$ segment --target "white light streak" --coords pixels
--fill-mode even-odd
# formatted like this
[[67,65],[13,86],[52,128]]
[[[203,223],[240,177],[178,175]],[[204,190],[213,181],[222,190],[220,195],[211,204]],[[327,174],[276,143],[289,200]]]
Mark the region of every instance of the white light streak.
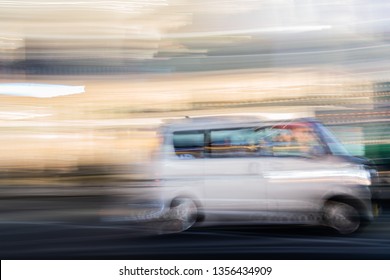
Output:
[[44,98],[49,98],[53,97],[84,93],[86,88],[83,86],[73,86],[63,85],[43,84],[21,83],[10,83],[8,84],[0,84],[0,94],[6,95],[19,96],[29,97]]

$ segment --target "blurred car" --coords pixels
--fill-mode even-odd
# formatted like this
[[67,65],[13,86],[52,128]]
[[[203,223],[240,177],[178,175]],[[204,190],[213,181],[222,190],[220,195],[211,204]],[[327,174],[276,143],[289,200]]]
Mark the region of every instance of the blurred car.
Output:
[[186,118],[168,122],[160,128],[160,146],[153,165],[153,169],[156,185],[154,196],[160,197],[164,204],[161,218],[175,223],[178,230],[185,230],[195,225],[234,224],[290,224],[323,225],[330,227],[342,234],[349,234],[355,232],[364,224],[372,220],[373,216],[370,188],[373,170],[368,161],[351,156],[327,128],[315,119],[299,119],[279,121],[272,121],[255,116],[229,116]]

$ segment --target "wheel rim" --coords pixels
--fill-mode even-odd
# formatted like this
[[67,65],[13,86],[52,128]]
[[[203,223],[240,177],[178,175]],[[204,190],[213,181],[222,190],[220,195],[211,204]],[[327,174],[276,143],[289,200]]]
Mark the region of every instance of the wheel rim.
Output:
[[195,203],[195,202],[190,199],[178,199],[174,201],[173,205],[176,205],[171,208],[171,218],[177,222],[178,224],[179,230],[183,231],[191,227],[196,222],[197,218],[197,207]]
[[355,232],[359,228],[360,224],[360,220],[358,211],[352,206],[344,203],[338,202],[330,202],[326,205],[324,214],[327,225],[333,228],[342,234],[349,234]]

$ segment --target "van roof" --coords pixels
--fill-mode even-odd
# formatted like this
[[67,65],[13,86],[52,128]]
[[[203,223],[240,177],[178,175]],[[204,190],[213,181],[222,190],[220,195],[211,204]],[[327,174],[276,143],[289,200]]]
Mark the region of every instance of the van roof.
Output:
[[264,125],[273,123],[278,122],[289,122],[293,121],[306,122],[312,122],[315,120],[311,118],[304,118],[282,119],[272,119],[264,117],[254,114],[246,114],[244,115],[224,115],[212,116],[190,117],[184,117],[180,119],[169,119],[164,122],[163,127],[168,128],[171,130],[179,129],[177,130],[188,129],[192,130],[195,129],[219,128],[245,125]]
[[212,124],[216,124],[231,123],[229,124],[248,122],[264,121],[265,120],[257,117],[249,116],[215,116],[187,117],[188,116],[178,119],[169,119],[164,122],[164,124],[171,126],[176,126],[192,124],[194,125],[199,124],[210,126],[208,125]]

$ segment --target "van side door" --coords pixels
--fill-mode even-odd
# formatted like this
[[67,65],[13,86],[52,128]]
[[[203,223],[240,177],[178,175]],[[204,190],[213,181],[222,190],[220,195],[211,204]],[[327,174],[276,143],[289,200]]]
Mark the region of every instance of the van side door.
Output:
[[[343,163],[335,161],[327,154],[327,148],[315,132],[313,126],[309,123],[300,122],[300,123],[283,123],[267,128],[268,132],[267,140],[269,155],[267,162],[263,169],[268,191],[268,201],[269,210],[286,218],[302,218],[306,219],[308,215],[312,216],[320,210],[322,206],[321,200],[324,195],[340,183],[341,178],[336,176],[343,167]],[[291,222],[297,222],[292,219]]]
[[228,215],[232,217],[236,215],[248,218],[253,217],[252,214],[261,215],[261,211],[267,211],[266,185],[264,183],[262,175],[262,159],[257,155],[256,134],[255,128],[251,127],[237,127],[239,128],[215,129],[209,130],[207,134],[205,152],[206,152],[205,167],[205,206],[209,211],[213,211]]

